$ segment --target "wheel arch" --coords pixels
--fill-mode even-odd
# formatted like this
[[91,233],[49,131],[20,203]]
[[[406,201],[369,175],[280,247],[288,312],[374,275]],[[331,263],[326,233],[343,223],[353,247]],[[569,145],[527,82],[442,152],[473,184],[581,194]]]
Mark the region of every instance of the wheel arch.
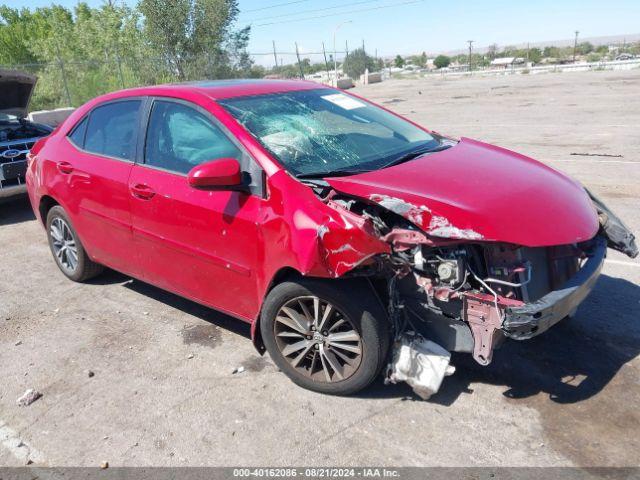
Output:
[[[272,278],[264,292],[262,298],[260,310],[251,325],[251,337],[254,347],[262,356],[266,351],[260,330],[260,320],[264,303],[268,295],[274,287],[286,281],[293,281],[303,279],[312,279],[327,282],[358,282],[363,284],[365,288],[369,289],[372,295],[376,297],[378,301],[381,301],[378,293],[375,289],[371,282],[367,281],[364,277],[359,277],[345,278],[341,277],[337,278],[310,276],[304,275],[295,268],[287,266],[279,269]],[[385,309],[383,304],[380,305]]]
[[46,227],[47,220],[47,216],[50,209],[55,206],[61,204],[55,199],[49,195],[42,195],[39,202],[38,209],[40,217],[42,224]]
[[251,325],[251,337],[254,347],[262,356],[266,351],[260,331],[260,320],[265,299],[271,290],[277,285],[285,281],[297,279],[304,277],[302,273],[294,268],[289,266],[278,269],[272,277],[267,287],[264,291],[261,300],[260,308],[254,320]]

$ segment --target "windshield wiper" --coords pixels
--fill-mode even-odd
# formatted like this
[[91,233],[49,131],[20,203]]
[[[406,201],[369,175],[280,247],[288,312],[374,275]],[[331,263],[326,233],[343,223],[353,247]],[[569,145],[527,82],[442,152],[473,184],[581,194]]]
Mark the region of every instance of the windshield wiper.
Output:
[[297,178],[302,179],[314,179],[328,177],[334,177],[354,175],[356,174],[369,172],[372,170],[363,169],[358,170],[340,170],[320,172],[316,172],[296,175]]
[[418,149],[406,153],[396,158],[390,162],[380,167],[382,169],[397,165],[414,159],[428,153],[433,153],[445,150],[453,146],[449,144],[441,144],[435,147]]
[[370,172],[374,170],[382,169],[403,163],[428,153],[433,153],[448,149],[454,145],[447,143],[440,143],[439,145],[429,148],[418,148],[404,154],[388,163],[376,168],[370,169],[338,170],[333,171],[317,172],[296,175],[297,178],[302,179],[315,179],[327,177],[333,177],[346,176]]

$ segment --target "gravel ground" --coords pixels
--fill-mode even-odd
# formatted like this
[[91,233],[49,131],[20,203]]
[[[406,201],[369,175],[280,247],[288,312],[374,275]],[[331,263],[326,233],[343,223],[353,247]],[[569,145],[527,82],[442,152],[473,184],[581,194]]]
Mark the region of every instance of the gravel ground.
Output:
[[[492,366],[482,368],[463,356],[453,358],[458,371],[430,401],[420,401],[406,386],[384,386],[381,381],[350,399],[324,396],[296,388],[273,364],[253,351],[247,325],[112,271],[83,286],[66,280],[53,264],[41,226],[37,224],[24,198],[0,206],[0,417],[0,466],[22,465],[29,459],[37,464],[61,466],[98,466],[106,460],[110,466],[321,465],[454,466],[639,466],[640,342],[640,262],[611,253],[596,289],[573,318],[530,342],[510,342],[495,354]],[[576,177],[603,198],[636,232],[640,232],[640,70],[624,72],[569,73],[481,78],[398,80],[357,88],[356,92],[442,133],[477,138],[528,154]],[[44,395],[26,408],[15,402],[30,387]],[[577,156],[572,153],[583,153],[618,156]],[[232,373],[239,365],[246,367],[243,373]]]

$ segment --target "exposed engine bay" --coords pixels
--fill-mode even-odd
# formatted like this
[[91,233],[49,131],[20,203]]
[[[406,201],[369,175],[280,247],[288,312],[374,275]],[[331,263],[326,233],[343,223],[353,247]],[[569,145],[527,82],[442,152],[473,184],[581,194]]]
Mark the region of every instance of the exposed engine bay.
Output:
[[35,76],[26,73],[13,70],[0,70],[0,199],[6,198],[26,192],[25,177],[27,162],[26,158],[28,153],[38,139],[50,134],[53,129],[48,126],[26,120],[30,98],[37,80]]
[[[490,363],[492,350],[505,336],[488,336],[474,328],[475,322],[497,324],[502,318],[507,307],[520,305],[537,300],[562,284],[576,272],[588,246],[582,245],[542,248],[529,248],[503,244],[485,244],[468,241],[462,243],[446,240],[430,239],[409,221],[376,205],[367,205],[337,196],[331,201],[369,219],[378,235],[392,244],[392,253],[387,257],[377,258],[378,268],[389,284],[388,300],[394,316],[407,318],[397,320],[401,326],[405,321],[427,337],[450,351],[472,352],[476,360],[483,365]],[[482,348],[473,350],[476,343],[482,343]],[[481,319],[484,314],[489,318]]]
[[0,120],[0,198],[18,193],[25,190],[26,156],[37,140],[49,134],[52,129],[47,126],[30,122],[24,119],[14,119],[16,120],[4,121]]
[[17,141],[41,137],[47,135],[51,132],[51,128],[21,119],[22,120],[8,121],[4,122],[0,119],[0,143]]
[[[414,358],[417,364],[436,364],[416,348],[401,356],[399,350],[431,341],[449,352],[469,352],[480,365],[488,365],[492,360],[493,352],[506,338],[527,339],[543,332],[562,319],[573,314],[595,283],[604,260],[607,244],[632,256],[638,255],[633,236],[615,216],[596,198],[591,197],[600,215],[600,232],[590,240],[574,244],[532,248],[504,243],[486,242],[473,231],[456,229],[443,219],[436,220],[435,229],[449,228],[446,232],[439,230],[440,237],[427,233],[416,225],[423,223],[420,216],[430,214],[427,209],[408,204],[397,198],[378,196],[368,201],[339,193],[322,181],[308,183],[329,206],[361,217],[375,235],[390,245],[390,253],[374,255],[344,276],[367,276],[381,299],[387,306],[396,344],[393,357],[404,361],[390,361],[388,379],[406,378],[402,371],[424,371],[419,367],[406,365],[409,358]],[[438,385],[447,372],[448,356],[446,364],[433,371],[428,383]],[[432,387],[418,385],[416,391],[433,391]],[[417,382],[415,376],[406,382]]]

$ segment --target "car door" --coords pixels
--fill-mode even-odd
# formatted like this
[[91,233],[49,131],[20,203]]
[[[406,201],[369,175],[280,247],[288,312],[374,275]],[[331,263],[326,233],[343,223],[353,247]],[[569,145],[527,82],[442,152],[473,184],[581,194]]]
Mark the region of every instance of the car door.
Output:
[[241,163],[245,176],[257,165],[209,112],[193,104],[173,99],[159,98],[152,101],[149,112],[144,145],[129,179],[133,233],[145,281],[241,317],[252,318],[259,310],[259,301],[256,297],[256,273],[257,251],[254,244],[258,234],[258,215],[262,200],[259,187],[262,177],[254,171],[251,192],[202,190],[191,187],[187,180],[187,173],[195,166],[208,161],[224,158],[236,158]]
[[59,151],[56,165],[59,181],[55,188],[66,191],[59,197],[65,200],[75,226],[88,252],[98,262],[128,274],[137,274],[132,268],[133,243],[130,214],[130,198],[128,182],[136,154],[142,99],[136,98],[115,101],[97,106],[82,119],[77,124],[67,137]]

